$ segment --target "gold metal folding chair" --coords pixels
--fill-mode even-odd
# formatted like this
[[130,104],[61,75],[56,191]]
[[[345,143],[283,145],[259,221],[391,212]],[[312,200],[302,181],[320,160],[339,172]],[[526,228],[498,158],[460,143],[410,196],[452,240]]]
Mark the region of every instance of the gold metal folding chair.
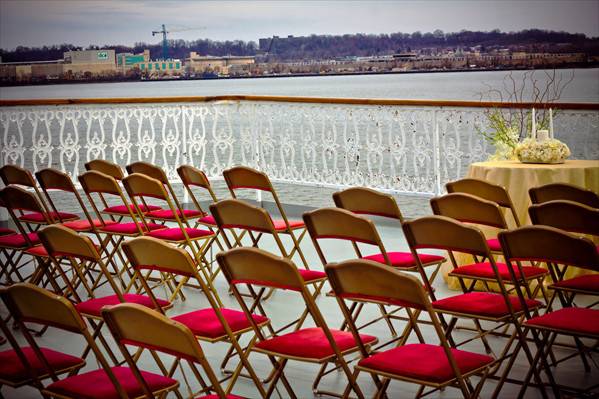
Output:
[[[455,387],[460,389],[464,398],[477,398],[494,362],[493,357],[451,348],[436,313],[431,304],[428,294],[419,280],[414,277],[372,261],[361,259],[326,265],[325,269],[339,305],[354,337],[358,337],[358,330],[345,300],[372,302],[377,304],[400,305],[406,309],[416,332],[421,334],[418,324],[419,313],[425,313],[430,318],[435,334],[438,338],[439,344],[418,343],[412,344],[403,343],[397,347],[373,354],[359,341],[361,359],[356,366],[352,378],[356,380],[360,372],[366,372],[371,374],[377,386],[376,398],[384,397],[391,380],[398,380],[421,385],[415,397],[420,397],[448,387]],[[474,376],[482,376],[475,388],[469,381]],[[424,392],[425,387],[433,387],[428,392]],[[350,390],[346,390],[344,397],[348,396]]]
[[[540,369],[544,371],[556,398],[567,392],[571,395],[585,395],[597,390],[598,384],[582,389],[561,385],[556,382],[551,368],[572,357],[580,356],[587,371],[591,371],[587,357],[592,350],[596,351],[596,344],[599,339],[599,310],[566,306],[554,311],[548,310],[542,315],[536,315],[529,311],[525,312],[526,320],[524,326],[531,331],[537,347],[537,352],[533,363],[521,388],[519,398],[524,395],[532,375]],[[548,226],[527,226],[514,230],[500,233],[499,237],[507,262],[516,263],[533,260],[550,264],[559,264],[599,272],[599,255],[595,245],[588,239]],[[553,356],[552,348],[558,344],[554,341],[558,335],[573,338],[576,345],[574,353],[550,364],[548,360]],[[518,283],[516,287],[521,302],[526,300],[522,288]],[[589,340],[589,345],[585,345],[585,339]]]
[[550,201],[559,200],[564,200],[576,202],[593,208],[599,208],[599,195],[597,192],[577,186],[565,183],[552,183],[546,185],[529,189],[529,194],[533,204],[539,204]]
[[[168,318],[161,314],[135,304],[122,304],[104,308],[102,314],[106,321],[114,338],[142,389],[146,397],[152,397],[151,381],[146,381],[136,362],[137,355],[132,356],[127,347],[132,346],[158,352],[176,358],[173,366],[167,370],[162,359],[157,356],[153,357],[164,376],[172,377],[178,367],[184,374],[183,363],[186,363],[199,383],[200,389],[193,392],[191,386],[187,386],[189,397],[196,397],[196,395],[201,394],[197,399],[224,398],[229,397],[222,388],[203,351],[190,329],[184,325]],[[196,365],[200,366],[205,375],[206,379],[202,375]],[[217,395],[209,395],[212,391]],[[186,384],[190,383],[186,379]]]
[[463,193],[470,194],[488,201],[494,202],[501,208],[509,210],[517,227],[521,225],[519,218],[517,214],[510,196],[506,189],[502,186],[493,184],[483,180],[471,178],[467,178],[455,181],[446,183],[446,189],[448,193]]
[[326,370],[327,364],[337,364],[344,373],[349,382],[351,388],[361,399],[363,396],[361,390],[353,378],[344,356],[359,350],[358,340],[369,346],[377,342],[376,337],[362,334],[355,336],[348,332],[330,329],[315,303],[311,293],[307,291],[304,281],[297,268],[289,259],[276,256],[257,248],[236,248],[217,254],[217,260],[240,305],[248,317],[252,314],[238,289],[239,284],[255,286],[255,290],[251,291],[257,302],[269,288],[279,288],[300,294],[316,326],[303,328],[288,333],[267,338],[261,328],[252,320],[252,325],[259,341],[251,347],[252,351],[267,355],[275,370],[266,394],[267,398],[271,396],[280,380],[290,397],[296,397],[283,371],[289,360],[320,364],[321,368],[312,388],[318,394],[339,395],[334,393],[318,391],[318,385]]
[[[52,383],[44,387],[40,386],[41,392],[45,397],[68,398],[78,399],[83,397],[92,399],[99,398],[140,398],[147,397],[142,387],[138,382],[132,369],[125,367],[110,367],[88,331],[84,322],[71,302],[62,297],[30,284],[20,283],[8,288],[0,289],[0,296],[19,326],[34,353],[44,364],[43,370],[48,373],[48,377],[52,379]],[[57,377],[66,371],[56,369],[46,362],[44,355],[27,328],[24,323],[34,323],[59,329],[62,334],[68,334],[65,338],[69,339],[72,334],[82,336],[88,346],[92,348],[96,360],[101,368],[73,375],[85,362],[80,358],[74,358],[72,368],[73,374],[61,379]],[[179,385],[176,380],[157,374],[142,371],[142,377],[147,381],[152,381],[150,398],[176,389]]]
[[[534,225],[543,225],[550,226],[573,233],[587,235],[592,237],[599,238],[599,208],[592,208],[581,203],[565,200],[554,200],[532,205],[529,209],[530,218]],[[550,264],[549,269],[554,283],[547,287],[556,293],[561,303],[562,307],[572,306],[576,295],[580,294],[584,295],[599,296],[599,274],[583,272],[583,274],[574,277],[565,275],[569,269],[567,265]],[[550,310],[556,296],[554,294],[548,304]],[[597,301],[586,307],[595,307],[599,301]],[[578,274],[582,271],[577,269]]]
[[[434,214],[448,217],[464,223],[491,227],[500,231],[508,228],[507,224],[499,207],[496,202],[487,200],[470,194],[460,193],[454,193],[431,199],[430,203]],[[476,282],[481,282],[487,291],[493,290],[488,284],[496,282],[495,274],[489,261],[478,257],[473,257],[474,263],[459,266],[454,256],[452,260],[453,269],[448,276],[460,278],[460,284],[465,284],[467,280],[469,285],[467,291],[474,290]],[[532,265],[522,265],[517,274],[518,278],[525,282],[530,298],[534,298],[539,290],[543,294],[544,298],[548,299],[543,283],[548,271],[544,268]],[[505,263],[495,263],[501,273],[504,284],[512,285],[511,276]],[[501,255],[502,251],[497,238],[488,238],[487,242],[492,254]]]
[[[239,339],[246,334],[254,332],[250,321],[243,312],[226,308],[215,298],[204,277],[199,274],[197,266],[188,252],[155,238],[149,237],[142,237],[133,239],[123,244],[123,249],[131,265],[145,292],[154,301],[156,308],[165,315],[165,310],[155,298],[154,290],[148,278],[151,273],[157,271],[170,276],[172,282],[177,278],[181,279],[175,290],[179,292],[189,279],[195,280],[204,293],[211,307],[193,311],[171,317],[171,319],[188,327],[197,339],[210,343],[224,342],[230,344],[230,348],[225,357],[221,366],[223,370],[227,361],[235,354],[240,357],[240,362],[229,378],[231,379],[226,389],[227,394],[232,389],[243,368],[247,370],[258,391],[263,395],[264,391],[259,380],[247,359],[247,352],[239,345]],[[260,315],[252,314],[251,319],[261,328],[269,324],[269,319]],[[250,344],[255,341],[255,337],[250,337]]]
[[308,268],[308,263],[301,249],[300,244],[306,233],[305,227],[302,220],[289,219],[268,176],[264,173],[248,167],[242,166],[237,166],[223,171],[224,178],[233,198],[236,198],[236,190],[249,189],[258,190],[259,193],[266,192],[270,193],[280,215],[281,219],[272,219],[276,230],[280,234],[284,234],[289,236],[293,244],[292,248],[288,253],[291,260],[296,252],[299,256],[304,267]]

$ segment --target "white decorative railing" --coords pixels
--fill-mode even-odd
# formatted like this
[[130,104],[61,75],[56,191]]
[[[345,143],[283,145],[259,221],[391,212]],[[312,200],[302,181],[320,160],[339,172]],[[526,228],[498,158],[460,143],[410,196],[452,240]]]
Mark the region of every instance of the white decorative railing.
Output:
[[[493,149],[478,133],[486,128],[485,112],[490,108],[448,102],[441,105],[413,104],[396,105],[372,100],[354,101],[283,101],[236,100],[232,97],[224,101],[134,103],[102,101],[90,104],[82,100],[72,105],[7,105],[0,107],[1,163],[18,165],[34,170],[49,167],[59,168],[75,176],[81,172],[85,162],[99,157],[124,165],[141,159],[163,166],[169,175],[176,179],[175,168],[187,162],[203,169],[210,177],[220,177],[222,170],[239,163],[265,171],[275,181],[324,186],[343,186],[362,185],[398,193],[439,194],[445,182],[464,176],[469,163],[486,159]],[[570,145],[574,158],[599,159],[599,111],[594,103],[589,109],[561,109],[555,121],[556,137]]]

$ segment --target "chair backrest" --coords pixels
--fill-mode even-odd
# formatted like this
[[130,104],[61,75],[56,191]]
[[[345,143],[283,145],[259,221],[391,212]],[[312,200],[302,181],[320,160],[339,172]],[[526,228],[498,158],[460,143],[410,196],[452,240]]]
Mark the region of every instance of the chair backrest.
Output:
[[155,165],[146,162],[138,161],[130,164],[126,166],[126,169],[129,174],[135,174],[133,173],[143,174],[159,181],[164,184],[168,184],[168,178],[166,174],[163,169]]
[[18,186],[13,185],[9,185],[0,190],[3,201],[7,209],[43,213],[48,220],[45,220],[49,223],[51,222],[42,205],[34,194]]
[[335,205],[339,208],[345,209],[354,213],[386,217],[396,219],[403,223],[403,217],[395,199],[390,195],[365,187],[354,187],[334,193],[333,198]]
[[483,199],[474,195],[462,193],[453,193],[434,198],[430,200],[432,210],[434,214],[449,217],[465,223],[470,223],[484,225],[506,230],[507,224],[503,215],[497,203]]
[[593,242],[586,238],[577,236],[562,230],[548,226],[537,225],[523,227],[513,230],[500,232],[498,236],[507,262],[516,261],[535,261],[555,263],[587,269],[599,272],[599,253]]
[[214,218],[217,225],[220,229],[225,229],[236,228],[267,233],[271,233],[275,232],[275,227],[267,211],[262,208],[249,204],[241,200],[235,199],[224,199],[210,205],[209,209]]
[[144,306],[130,303],[124,303],[102,308],[102,317],[106,322],[114,338],[126,359],[129,366],[133,371],[146,394],[151,396],[151,390],[142,376],[135,359],[127,350],[126,345],[158,351],[187,361],[196,377],[200,375],[194,364],[199,364],[208,378],[212,389],[218,396],[224,398],[225,394],[218,380],[209,364],[203,351],[195,336],[187,326],[171,319]]
[[66,227],[59,225],[49,225],[39,231],[38,235],[48,254],[57,257],[67,256],[98,262],[101,257],[92,240],[88,237],[80,234]]
[[132,173],[123,179],[123,184],[129,196],[133,198],[138,197],[149,197],[158,199],[169,202],[167,193],[164,188],[163,184],[158,180],[148,175],[140,173]]
[[132,209],[125,197],[121,188],[117,180],[110,175],[94,170],[90,170],[78,176],[78,179],[98,219],[104,223],[102,215],[95,202],[92,194],[97,194],[99,197],[104,207],[108,207],[106,195],[110,195],[114,197],[118,197],[120,204],[125,206],[129,213],[129,217],[136,223],[137,209]]
[[93,160],[88,162],[84,165],[87,171],[98,171],[110,176],[112,176],[116,180],[121,180],[124,178],[124,174],[122,168],[118,165],[114,163],[104,160],[99,159]]
[[19,167],[19,166],[7,164],[0,168],[0,177],[5,185],[17,185],[35,188],[36,184],[32,174],[29,170]]
[[176,247],[156,238],[150,237],[138,237],[127,241],[122,244],[123,251],[134,269],[139,271],[144,270],[155,270],[164,272],[189,277],[194,277],[197,273],[196,266],[189,253],[183,249]]
[[599,236],[599,208],[590,207],[578,202],[563,200],[556,200],[535,204],[529,206],[529,213],[532,223],[536,225],[545,225],[555,227],[566,231]]
[[254,189],[272,192],[273,188],[269,178],[266,174],[246,166],[237,166],[223,171],[223,175],[232,195],[235,196],[235,189]]
[[599,194],[591,190],[565,183],[553,183],[529,189],[529,194],[533,204],[539,204],[550,201],[559,200],[566,200],[576,202],[595,208],[599,208]]
[[197,209],[203,212],[203,210],[199,201],[194,193],[193,187],[198,187],[207,191],[213,203],[218,200],[205,173],[201,170],[190,165],[182,165],[177,168],[177,171],[189,195]]

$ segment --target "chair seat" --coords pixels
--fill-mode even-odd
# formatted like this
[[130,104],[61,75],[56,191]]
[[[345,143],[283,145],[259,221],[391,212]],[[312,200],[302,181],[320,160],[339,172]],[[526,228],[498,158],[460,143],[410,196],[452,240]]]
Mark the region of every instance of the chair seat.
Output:
[[297,269],[305,283],[308,283],[327,278],[326,277],[326,273],[321,271],[302,269]]
[[[99,229],[101,232],[117,234],[131,235],[138,234],[138,230],[137,225],[134,221],[129,223],[117,223],[105,226]],[[154,231],[160,229],[165,229],[167,226],[151,223],[147,223],[148,227],[150,231]],[[139,223],[139,225],[143,231],[147,230],[145,225],[143,223]]]
[[577,335],[594,336],[599,338],[599,309],[579,308],[570,307],[557,310],[531,319],[524,323],[528,326],[539,327],[554,330],[559,330]]
[[[177,228],[168,228],[151,232],[147,234],[147,235],[152,237],[169,241],[183,241],[186,239],[183,232],[181,228],[175,227]],[[214,235],[214,233],[208,230],[199,229],[195,228],[185,228],[186,233],[190,239],[202,238]]]
[[[17,248],[24,248],[30,246],[23,234],[14,234],[10,235],[0,236],[0,247]],[[27,237],[32,245],[36,245],[40,243],[37,233],[28,233]]]
[[[90,299],[79,303],[75,305],[76,309],[82,314],[88,315],[96,317],[101,317],[101,310],[103,306],[114,305],[121,303],[117,295],[112,295],[103,297]],[[123,297],[126,303],[136,303],[150,308],[154,308],[154,304],[148,296],[136,294],[123,294]],[[170,302],[158,298],[157,301],[161,307],[166,307],[170,306]]]
[[16,231],[12,229],[8,228],[0,227],[0,236],[2,236],[16,234]]
[[[118,206],[113,206],[105,208],[102,212],[112,214],[122,215],[126,216],[129,215],[129,211],[126,205],[116,205]],[[162,209],[160,206],[152,205],[146,205],[140,204],[139,207],[142,212],[154,211]],[[129,207],[134,214],[136,212],[134,204],[130,204]]]
[[[435,310],[446,311],[451,313],[496,318],[500,318],[509,315],[509,311],[504,298],[502,294],[486,292],[472,292],[441,299],[433,302],[432,305]],[[513,294],[509,298],[515,312],[523,311],[519,298]],[[536,308],[543,305],[541,302],[533,299],[527,299],[526,303],[529,308]]]
[[496,252],[502,252],[502,249],[499,241],[497,238],[494,238],[486,240],[490,250]]
[[[0,353],[0,379],[10,381],[16,385],[32,378],[31,370],[25,367],[14,350],[5,350]],[[85,365],[85,361],[81,358],[55,351],[51,349],[40,347],[41,352],[53,370],[59,374],[63,371],[79,366]],[[48,371],[45,366],[32,348],[28,347],[21,348],[21,349],[30,366],[34,369],[37,376],[47,375]]]
[[[164,220],[175,221],[175,214],[172,210],[168,209],[160,210],[156,210],[145,213],[145,217],[152,219],[157,219]],[[183,214],[187,218],[195,218],[200,217],[204,215],[202,211],[188,209],[184,209],[182,213],[180,210],[176,211],[177,216],[181,217]]]
[[[212,339],[218,338],[226,335],[225,330],[220,321],[217,317],[215,311],[211,308],[188,312],[171,318],[185,325],[197,336]],[[246,329],[251,328],[251,323],[246,317],[244,312],[230,309],[222,308],[221,312],[233,332],[241,331]],[[253,315],[254,321],[259,325],[268,321],[268,318],[260,315]]]
[[[103,369],[99,369],[69,377],[51,384],[46,389],[52,393],[80,399],[118,399],[119,396],[113,384],[106,373]],[[130,368],[124,367],[113,367],[111,369],[116,378],[128,396],[132,398],[143,396],[143,390]],[[175,387],[178,383],[177,380],[149,372],[141,371],[141,375],[151,391],[155,392]]]
[[[410,252],[388,252],[387,254],[393,266],[401,268],[402,267],[413,267],[417,265],[413,256]],[[443,256],[428,254],[418,254],[419,257],[423,265],[439,263],[445,260]],[[386,264],[383,254],[377,254],[364,257],[364,259],[368,259],[379,263]]]
[[[438,345],[422,344],[409,344],[378,353],[359,361],[358,366],[365,368],[395,375],[401,377],[440,384],[454,379],[455,375],[443,347]],[[450,349],[459,369],[463,375],[491,364],[494,360],[492,357],[480,354],[451,348]]]
[[[453,270],[449,275],[456,276],[463,276],[473,278],[491,279],[495,280],[496,278],[494,270],[489,262],[483,262],[481,263],[477,263],[461,266]],[[522,271],[526,279],[537,278],[548,274],[548,270],[542,267],[522,266]],[[507,264],[503,263],[496,263],[500,275],[503,280],[513,281]],[[514,267],[515,274],[518,279],[523,278],[518,267]]]
[[216,222],[213,216],[212,215],[208,215],[203,217],[198,220],[200,223],[212,226],[216,226]]
[[549,286],[549,288],[557,289],[574,290],[584,291],[591,294],[595,293],[599,295],[599,274],[590,274],[588,275],[584,275],[569,279],[561,281]]
[[102,221],[98,219],[93,219],[91,223],[86,219],[81,219],[79,220],[62,223],[64,224],[62,225],[78,232],[87,231],[92,231],[92,225],[97,228],[106,225],[112,225],[118,223],[111,220],[107,220],[102,223]]
[[28,248],[25,252],[30,255],[44,257],[48,257],[48,255],[47,251],[43,245],[39,245]]
[[[315,360],[323,360],[334,356],[334,352],[322,329],[317,327],[303,329],[265,340],[260,342],[255,345],[255,349],[280,355]],[[331,333],[340,351],[344,352],[358,347],[351,332],[335,330],[330,329]],[[360,337],[364,344],[371,344],[377,342],[377,338],[369,335],[361,334]]]
[[[287,229],[287,224],[286,224],[284,219],[273,219],[272,221],[275,229],[277,232],[284,231]],[[291,230],[292,230],[305,227],[303,220],[292,220],[288,219],[289,226]]]
[[[43,213],[39,212],[33,212],[29,213],[23,215],[19,217],[19,220],[26,222],[37,223],[41,223],[46,224],[46,219]],[[58,220],[66,221],[79,219],[78,215],[72,213],[64,212],[51,212],[47,215],[49,215],[51,219]]]

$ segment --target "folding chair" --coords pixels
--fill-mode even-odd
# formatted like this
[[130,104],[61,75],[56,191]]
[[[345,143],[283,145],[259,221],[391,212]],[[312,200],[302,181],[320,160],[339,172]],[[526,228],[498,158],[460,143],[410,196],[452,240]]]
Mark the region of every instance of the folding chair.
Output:
[[[198,219],[206,215],[199,210],[189,209],[184,209],[182,205],[179,201],[174,190],[162,168],[145,162],[136,162],[126,166],[127,171],[130,175],[135,173],[145,175],[159,181],[163,185],[172,201],[172,205],[171,209],[163,209],[147,212],[144,214],[146,218],[166,222],[175,222],[181,218],[187,226],[191,227],[188,220]],[[142,204],[146,203],[143,199]]]
[[[73,302],[78,312],[89,322],[93,329],[93,338],[100,340],[114,363],[118,362],[111,349],[101,333],[104,322],[101,316],[101,307],[125,302],[136,303],[151,308],[169,308],[173,305],[168,301],[130,293],[122,293],[112,277],[101,257],[99,249],[90,239],[66,227],[58,225],[51,225],[39,231],[39,237],[47,253],[63,280],[67,289],[63,296],[68,296]],[[113,294],[98,297],[95,291],[104,283],[108,284]],[[62,266],[66,261],[74,272],[74,278],[69,279]],[[84,287],[84,295],[80,295],[77,291],[79,287]],[[97,278],[91,275],[95,268],[99,270]],[[92,348],[88,348],[84,353],[85,357]]]
[[283,371],[289,360],[293,360],[321,364],[321,369],[313,386],[314,393],[336,395],[334,393],[318,391],[318,384],[325,373],[327,364],[336,363],[344,373],[349,382],[351,388],[361,399],[363,396],[361,390],[353,378],[344,356],[359,350],[358,340],[369,346],[377,342],[376,337],[365,335],[354,336],[348,332],[329,329],[310,292],[306,289],[304,281],[297,268],[290,259],[278,257],[260,249],[259,248],[236,248],[217,254],[217,260],[235,296],[246,315],[250,317],[251,311],[238,290],[238,284],[249,284],[256,287],[254,300],[258,301],[267,289],[278,288],[299,293],[303,300],[316,327],[307,327],[281,335],[266,337],[260,327],[252,320],[252,325],[259,341],[251,347],[252,351],[267,355],[275,370],[266,394],[267,398],[271,396],[280,380],[284,385],[290,397],[295,397],[293,390]]
[[30,231],[36,231],[40,226],[58,222],[63,222],[80,219],[77,215],[69,212],[58,212],[55,208],[51,211],[44,199],[31,173],[27,170],[14,165],[4,165],[0,170],[0,177],[6,186],[13,185],[28,189],[33,189],[36,198],[39,202],[42,210],[28,213],[22,212],[25,210],[18,210],[17,215],[20,220],[26,223]]
[[[265,192],[269,192],[273,199],[280,215],[282,219],[273,219],[273,223],[278,234],[286,234],[292,239],[293,246],[289,254],[290,259],[297,252],[301,260],[304,267],[308,268],[308,263],[301,249],[300,244],[306,233],[305,226],[302,220],[294,220],[288,218],[275,190],[270,181],[269,177],[264,173],[248,167],[242,166],[238,166],[223,171],[223,175],[226,183],[233,198],[236,198],[236,190],[245,189],[250,189],[259,190],[260,193]],[[299,230],[299,235],[296,235]]]
[[[20,283],[0,290],[0,296],[19,326],[34,353],[44,364],[43,370],[53,382],[44,387],[40,386],[41,394],[45,397],[72,398],[138,398],[145,397],[143,388],[138,382],[132,369],[125,367],[110,367],[88,331],[85,324],[70,301],[31,284]],[[49,354],[46,358],[26,327],[24,323],[34,323],[59,329],[63,333],[83,336],[85,342],[92,350],[101,368],[73,375],[85,362],[80,358],[66,358],[61,354]],[[140,372],[150,386],[151,395],[160,395],[178,388],[178,382],[171,378],[148,372]],[[62,367],[53,368],[55,360],[49,360],[59,358],[64,365],[72,364],[72,370],[67,370]],[[70,375],[59,380],[58,375],[64,374],[65,370]]]
[[[448,217],[464,223],[493,227],[500,230],[509,228],[497,203],[480,198],[470,194],[454,193],[431,199],[430,203],[434,214]],[[460,284],[464,284],[464,279],[468,279],[470,283],[469,291],[473,290],[477,282],[481,281],[487,291],[492,291],[489,283],[496,282],[494,270],[490,262],[475,256],[474,263],[458,266],[456,259],[452,258],[453,269],[448,276],[460,278]],[[517,275],[520,280],[525,281],[530,298],[534,298],[539,290],[543,294],[544,298],[548,298],[542,282],[549,273],[545,268],[530,265],[521,267]],[[505,284],[513,284],[508,268],[505,263],[496,263]],[[486,240],[492,254],[501,255],[502,251],[497,238],[491,238]]]
[[[175,322],[160,314],[143,307],[133,304],[123,304],[105,308],[102,313],[108,324],[112,334],[138,382],[141,386],[146,397],[152,397],[152,391],[150,387],[150,381],[146,381],[138,367],[135,358],[128,352],[127,345],[156,351],[175,358],[175,364],[168,371],[165,367],[163,361],[158,357],[154,357],[162,373],[171,377],[178,366],[183,372],[183,362],[187,363],[194,376],[200,384],[201,388],[199,392],[193,392],[188,384],[189,397],[194,397],[198,394],[208,394],[213,391],[216,395],[204,395],[196,399],[225,398],[235,399],[240,397],[226,394],[219,382],[194,335],[185,325]],[[198,363],[208,380],[208,385],[197,368]]]
[[[243,312],[232,309],[224,308],[214,297],[204,277],[199,274],[196,265],[187,251],[152,237],[142,237],[133,239],[123,244],[123,249],[135,273],[135,277],[139,279],[146,294],[154,301],[156,308],[160,313],[165,314],[165,310],[155,298],[154,289],[149,285],[148,274],[156,270],[169,275],[183,278],[176,288],[178,292],[189,279],[193,279],[197,282],[204,293],[211,307],[193,311],[171,317],[171,319],[184,325],[192,332],[197,339],[210,343],[224,342],[230,344],[230,348],[221,366],[223,371],[227,360],[235,353],[239,356],[241,361],[235,371],[230,375],[231,380],[227,388],[227,394],[232,389],[244,366],[247,369],[251,378],[262,396],[264,392],[261,383],[247,360],[246,353],[239,344],[240,337],[253,331],[251,323]],[[251,319],[261,328],[269,324],[269,319],[260,315],[252,314]],[[249,342],[254,342],[255,338],[251,338]]]
[[[599,237],[599,209],[590,207],[578,202],[563,200],[554,200],[529,206],[529,212],[532,224],[550,226],[573,233]],[[572,306],[576,294],[599,296],[599,274],[594,273],[568,278],[566,274],[569,268],[567,265],[550,264],[549,269],[554,283],[547,287],[556,293],[562,306]],[[548,303],[548,308],[551,309],[555,294]],[[599,303],[599,301],[587,306],[592,307]]]
[[[107,241],[104,245],[104,250],[107,255],[107,263],[112,264],[118,264],[112,260],[116,255],[121,263],[121,268],[118,272],[118,277],[123,287],[127,287],[127,282],[124,278],[125,273],[130,275],[124,259],[119,251],[119,246],[124,239],[144,235],[145,232],[154,231],[167,228],[166,226],[154,223],[148,223],[144,220],[136,207],[127,201],[119,184],[113,177],[96,171],[88,171],[78,177],[79,181],[94,212],[98,220],[102,221],[104,226],[97,228],[98,232],[106,237],[113,248],[109,248]],[[128,213],[128,217],[133,221],[127,222],[106,223],[103,215],[104,211],[100,211],[96,202],[98,198],[103,206],[107,206],[107,200],[118,201],[123,205],[121,205]],[[101,241],[105,243],[105,239]]]
[[[445,333],[452,346],[457,347],[479,338],[488,354],[494,353],[487,339],[488,335],[506,336],[508,340],[500,354],[496,356],[497,362],[514,359],[517,351],[509,352],[515,340],[524,348],[528,360],[532,365],[532,356],[526,345],[526,337],[521,328],[520,320],[525,312],[537,312],[544,304],[528,296],[522,303],[518,296],[508,294],[501,270],[494,260],[485,237],[478,228],[466,225],[450,218],[442,216],[429,216],[406,222],[403,226],[407,241],[415,257],[418,250],[432,248],[446,250],[450,259],[454,260],[454,253],[461,253],[480,258],[487,258],[492,270],[500,292],[474,292],[469,289],[460,277],[459,282],[464,293],[433,301],[432,308],[441,315],[449,315],[452,319],[447,324],[442,316],[441,321],[445,328]],[[474,324],[477,335],[460,343],[455,343],[450,335],[459,319],[471,320]],[[507,268],[513,277],[522,274],[521,265]],[[507,327],[513,328],[512,334],[499,334],[498,330]],[[482,321],[492,324],[492,328],[486,330],[482,326]]]
[[[179,246],[185,247],[190,249],[201,271],[209,282],[210,276],[208,269],[210,266],[206,256],[207,249],[214,234],[208,230],[190,227],[187,218],[177,212],[177,208],[166,191],[165,186],[162,182],[147,175],[139,173],[134,173],[123,178],[123,184],[132,202],[136,208],[140,217],[145,223],[149,223],[146,219],[154,220],[150,213],[142,213],[139,208],[139,204],[146,198],[152,198],[160,201],[166,204],[167,208],[165,211],[170,211],[178,227],[171,227],[163,226],[166,228],[160,230],[147,232],[147,236],[158,238]],[[216,290],[211,283],[210,288],[220,303]]]
[[550,201],[559,200],[565,200],[580,203],[593,208],[599,208],[599,194],[591,190],[565,183],[553,183],[529,189],[529,194],[533,204],[539,204]]
[[[587,358],[587,352],[592,351],[599,339],[599,310],[593,309],[573,307],[565,307],[558,310],[548,311],[542,315],[536,315],[525,312],[527,319],[524,324],[526,328],[532,330],[534,339],[537,346],[537,352],[524,384],[521,388],[520,397],[524,395],[532,374],[540,368],[545,372],[556,397],[560,397],[561,391],[571,391],[575,395],[589,394],[593,389],[597,390],[597,384],[586,389],[578,389],[558,385],[552,373],[551,367],[555,366],[563,361],[578,355],[581,357],[587,371],[591,370]],[[562,264],[599,272],[599,255],[595,246],[590,240],[549,226],[527,226],[514,230],[500,233],[499,237],[507,262],[514,263],[533,260],[544,262],[548,264]],[[552,353],[552,347],[558,344],[554,341],[558,335],[571,337],[575,340],[577,352],[550,365],[547,360]],[[525,300],[520,285],[516,285],[518,295],[521,301]],[[583,339],[589,339],[595,343],[592,347],[585,347]]]
[[494,202],[500,207],[504,209],[509,209],[513,217],[516,226],[519,227],[521,224],[510,196],[506,189],[502,186],[493,184],[483,180],[471,178],[467,178],[455,181],[446,183],[446,189],[448,193],[463,193],[470,194],[483,199]]
[[[399,305],[405,308],[415,329],[419,331],[418,316],[422,311],[429,316],[434,330],[439,341],[438,345],[424,343],[404,344],[381,352],[370,353],[364,345],[358,341],[361,356],[352,378],[356,380],[360,372],[366,372],[372,375],[377,386],[377,392],[374,397],[384,397],[391,379],[414,383],[420,385],[416,398],[450,386],[460,389],[464,398],[477,398],[495,360],[491,356],[451,348],[449,344],[437,315],[422,284],[417,278],[369,260],[360,259],[327,265],[325,269],[339,305],[354,337],[358,337],[358,330],[345,300],[362,301],[379,304]],[[475,375],[480,375],[481,379],[473,390],[468,380]],[[424,393],[425,387],[433,387],[431,391]],[[346,390],[344,397],[348,395]]]
[[[118,165],[105,160],[98,159],[87,162],[85,165],[86,171],[97,171],[112,177],[119,183],[125,176],[121,167]],[[132,204],[126,205],[117,205],[109,206],[102,196],[102,200],[104,203],[104,208],[101,213],[109,215],[115,220],[119,221],[124,217],[128,217],[130,213],[129,210],[134,210],[134,206]],[[147,204],[143,204],[139,207],[145,212],[158,210],[162,209],[159,206]]]
[[[396,201],[391,195],[386,194],[364,187],[354,187],[333,194],[333,198],[336,206],[354,213],[361,215],[379,216],[396,220],[401,225],[404,220]],[[418,271],[416,263],[412,257],[412,252],[387,252],[390,261],[392,266],[397,267],[404,271]],[[430,276],[427,280],[433,282],[441,265],[447,260],[444,257],[430,254],[421,254],[421,263],[427,266],[436,266]],[[377,255],[364,257],[380,263],[386,263],[382,254]]]

